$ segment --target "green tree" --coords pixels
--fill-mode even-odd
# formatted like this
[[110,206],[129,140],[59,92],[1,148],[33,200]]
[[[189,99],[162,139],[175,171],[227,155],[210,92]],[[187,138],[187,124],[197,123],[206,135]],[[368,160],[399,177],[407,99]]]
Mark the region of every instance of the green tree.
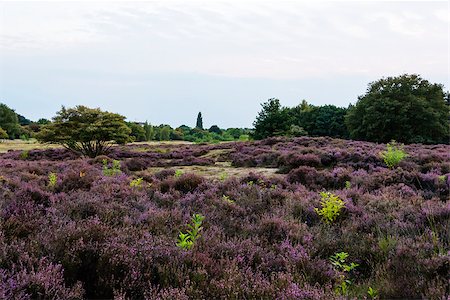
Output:
[[197,118],[196,124],[196,128],[203,130],[203,123],[202,116],[201,112],[199,112]]
[[178,129],[182,131],[184,135],[186,135],[190,133],[191,129],[190,127],[185,125],[182,125],[177,128]]
[[[306,100],[302,100],[300,104],[289,109],[288,113],[289,115],[289,121],[292,130],[292,126],[297,126],[304,130],[299,133],[304,133],[309,131],[305,128],[311,129],[313,126],[314,120],[312,119],[313,115],[311,113],[315,107],[307,102]],[[294,129],[297,127],[293,127]]]
[[22,126],[31,124],[31,120],[30,120],[19,114],[17,114],[19,123]]
[[335,105],[325,105],[323,106],[315,106],[305,113],[307,121],[303,128],[312,136],[325,136],[342,138],[346,138],[349,136],[345,122],[345,117],[348,109],[334,106]]
[[0,127],[4,129],[7,133],[10,139],[18,138],[20,134],[20,128],[17,114],[10,108],[7,105],[0,103]]
[[127,122],[126,124],[131,130],[131,134],[130,134],[134,139],[134,141],[139,141],[137,142],[146,141],[146,133],[143,127],[140,125],[136,123],[132,122]]
[[51,123],[51,121],[47,119],[43,118],[40,118],[36,123],[40,124],[41,125],[46,125],[50,123]]
[[125,117],[118,114],[101,111],[99,108],[93,109],[83,106],[76,106],[78,107],[66,109],[64,106],[55,116],[52,123],[43,126],[43,128],[36,136],[39,142],[59,144],[68,149],[76,153],[84,156],[93,157],[106,153],[111,146],[115,143],[120,144],[124,144],[130,141],[130,136],[131,130],[124,121]]
[[366,94],[359,97],[357,103],[349,108],[346,118],[346,122],[351,138],[377,142],[387,142],[394,140],[405,143],[449,143],[449,109],[444,100],[443,86],[439,84],[433,84],[417,75],[404,74],[400,76],[384,78],[369,84]]
[[253,124],[254,126],[253,138],[257,139],[261,139],[266,138],[272,136],[282,135],[287,133],[290,129],[289,108],[282,107],[278,99],[272,98],[265,103],[261,104],[262,108]]
[[1,140],[5,139],[9,139],[7,138],[9,137],[7,133],[4,129],[0,127],[0,143],[1,141]]
[[161,128],[159,131],[159,140],[162,141],[166,141],[170,140],[170,134],[172,130],[170,126],[166,125],[162,127]]
[[294,125],[291,125],[288,135],[293,137],[306,136],[308,135],[308,132],[301,127],[293,124]]
[[143,127],[143,128],[145,132],[145,137],[146,141],[149,141],[154,139],[155,137],[155,131],[153,126],[146,121]]
[[177,129],[171,130],[170,135],[170,140],[184,140],[184,132],[179,128],[175,128]]
[[244,134],[244,130],[240,128],[229,128],[225,130],[225,134],[231,136],[233,140],[234,139],[239,139],[240,136]]
[[212,125],[208,130],[209,132],[216,133],[220,135],[222,132],[222,130],[216,125]]

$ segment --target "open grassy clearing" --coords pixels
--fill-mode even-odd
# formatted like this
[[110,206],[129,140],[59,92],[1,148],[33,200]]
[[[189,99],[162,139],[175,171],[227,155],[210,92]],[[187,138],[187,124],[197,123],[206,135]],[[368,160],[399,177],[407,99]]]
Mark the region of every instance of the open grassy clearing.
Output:
[[18,139],[14,139],[16,140],[3,140],[0,144],[0,153],[5,153],[11,150],[12,151],[17,151],[17,150],[21,151],[38,150],[42,150],[54,148],[63,148],[59,145],[51,144],[44,144],[40,143],[35,139],[31,139],[27,141]]
[[[280,174],[276,174],[277,168],[262,168],[258,167],[254,168],[248,167],[234,167],[228,162],[216,162],[216,164],[212,166],[184,166],[174,167],[171,169],[179,170],[184,173],[193,173],[200,176],[204,177],[208,179],[225,179],[231,177],[244,177],[252,173],[262,176],[269,177],[284,177]],[[151,174],[155,174],[167,168],[157,167],[152,167],[147,169]]]

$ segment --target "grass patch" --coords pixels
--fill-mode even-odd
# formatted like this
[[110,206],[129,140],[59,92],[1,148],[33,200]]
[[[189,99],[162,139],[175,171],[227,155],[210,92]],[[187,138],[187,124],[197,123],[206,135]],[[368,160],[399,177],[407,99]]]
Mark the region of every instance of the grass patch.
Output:
[[5,153],[9,151],[9,150],[18,151],[40,150],[42,150],[54,148],[61,148],[61,146],[60,145],[52,144],[44,144],[40,143],[35,139],[31,139],[27,141],[18,139],[14,139],[16,140],[5,140],[1,143],[0,144],[0,153]]

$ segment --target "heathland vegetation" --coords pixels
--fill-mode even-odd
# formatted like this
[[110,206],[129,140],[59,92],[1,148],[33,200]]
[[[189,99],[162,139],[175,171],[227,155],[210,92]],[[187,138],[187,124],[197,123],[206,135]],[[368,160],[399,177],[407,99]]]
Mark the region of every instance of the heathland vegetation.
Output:
[[[278,137],[255,142],[237,142],[213,144],[140,144],[112,147],[107,157],[83,158],[65,149],[14,151],[0,155],[0,180],[0,298],[65,299],[91,298],[152,299],[336,299],[343,297],[366,299],[406,298],[445,299],[449,295],[450,223],[449,195],[450,177],[450,145],[407,145],[399,149],[373,143],[310,137],[288,138]],[[220,168],[213,176],[205,176],[196,166]],[[265,176],[256,173],[264,168],[278,172]],[[398,161],[396,149],[409,155]],[[237,169],[241,171],[238,175],[230,176]]]
[[[13,150],[0,154],[0,299],[319,299],[447,299],[450,295],[450,193],[449,98],[442,85],[432,84],[416,75],[405,75],[374,82],[355,104],[347,108],[309,105],[306,101],[293,108],[283,107],[276,98],[264,103],[252,129],[203,127],[203,115],[198,113],[194,128],[127,122],[123,115],[81,106],[61,109],[52,120],[31,121],[0,104],[0,139],[35,138],[44,143],[60,144],[59,148]],[[144,143],[153,140],[185,140],[199,143]]]

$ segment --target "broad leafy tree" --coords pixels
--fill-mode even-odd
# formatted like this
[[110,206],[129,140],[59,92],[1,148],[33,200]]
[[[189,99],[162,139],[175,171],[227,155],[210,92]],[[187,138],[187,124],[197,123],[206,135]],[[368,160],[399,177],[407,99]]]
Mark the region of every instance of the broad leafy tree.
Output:
[[332,105],[316,106],[308,104],[304,99],[301,104],[290,109],[289,113],[292,124],[291,126],[298,126],[306,131],[309,136],[326,136],[342,138],[349,137],[345,123],[345,116],[347,112],[347,109]]
[[170,134],[172,130],[172,128],[168,125],[160,125],[159,132],[159,140],[162,141],[166,141],[170,140]]
[[384,78],[369,84],[366,94],[359,97],[357,103],[349,108],[346,119],[351,138],[377,142],[387,142],[394,140],[405,143],[449,143],[449,109],[444,99],[443,85],[433,84],[417,75],[406,75]]
[[93,157],[106,153],[113,144],[124,144],[130,141],[130,136],[131,130],[124,121],[125,117],[118,114],[101,111],[99,108],[93,109],[83,106],[76,106],[78,107],[66,109],[64,106],[55,116],[52,123],[45,125],[41,131],[36,137],[41,142],[59,144],[66,148],[71,150],[76,153],[84,156]]
[[219,134],[222,134],[222,130],[216,125],[212,125],[209,129],[208,131],[211,132]]
[[263,139],[272,136],[283,135],[290,131],[289,109],[281,106],[280,101],[274,98],[270,98],[266,103],[261,104],[262,108],[253,124],[255,129],[252,135],[254,139]]
[[131,130],[131,134],[129,134],[133,137],[134,141],[143,142],[141,141],[146,141],[146,133],[144,127],[139,124],[132,122],[127,122],[126,124]]
[[304,129],[312,136],[328,136],[333,137],[344,138],[348,137],[348,132],[345,123],[345,116],[347,112],[347,109],[334,106],[335,105],[326,105],[322,106],[315,106],[309,111],[305,113],[307,116],[307,124],[304,125]]
[[20,134],[20,127],[17,114],[10,108],[7,105],[0,103],[0,127],[4,129],[7,133],[10,139],[18,138]]

